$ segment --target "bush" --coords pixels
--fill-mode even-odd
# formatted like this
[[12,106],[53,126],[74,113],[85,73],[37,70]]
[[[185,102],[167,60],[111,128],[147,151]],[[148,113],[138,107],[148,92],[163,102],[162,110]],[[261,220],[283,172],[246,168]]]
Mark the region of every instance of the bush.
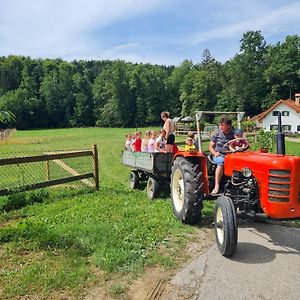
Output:
[[253,146],[258,149],[263,148],[268,148],[270,152],[273,152],[275,148],[275,132],[273,131],[265,131],[262,129],[260,129],[257,134],[257,138]]
[[3,197],[3,201],[0,202],[0,210],[8,212],[9,211],[21,208],[34,203],[40,203],[44,201],[49,196],[49,192],[45,190],[36,190],[38,191],[22,192],[21,192]]
[[243,131],[247,132],[251,132],[255,131],[256,127],[256,122],[250,121],[243,121],[241,125],[242,125],[242,127]]

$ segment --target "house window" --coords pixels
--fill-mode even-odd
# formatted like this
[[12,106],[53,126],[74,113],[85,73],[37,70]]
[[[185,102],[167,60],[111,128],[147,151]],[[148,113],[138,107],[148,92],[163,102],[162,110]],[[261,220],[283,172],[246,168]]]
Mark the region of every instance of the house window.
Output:
[[289,116],[289,111],[282,111],[282,116]]
[[278,130],[278,125],[270,125],[270,130]]
[[282,125],[282,131],[291,131],[291,125]]
[[297,131],[300,132],[300,125],[297,125]]
[[273,111],[273,116],[278,116],[279,111]]

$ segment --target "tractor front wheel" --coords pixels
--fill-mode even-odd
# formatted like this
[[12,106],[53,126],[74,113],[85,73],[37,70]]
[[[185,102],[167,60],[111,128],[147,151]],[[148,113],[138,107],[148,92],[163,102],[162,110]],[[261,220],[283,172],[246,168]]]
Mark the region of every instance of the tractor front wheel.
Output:
[[237,217],[235,208],[231,198],[222,195],[222,196],[218,197],[216,201],[215,210],[214,223],[216,239],[217,245],[220,252],[223,256],[228,257],[234,254],[235,250],[236,252],[238,234],[237,227]]

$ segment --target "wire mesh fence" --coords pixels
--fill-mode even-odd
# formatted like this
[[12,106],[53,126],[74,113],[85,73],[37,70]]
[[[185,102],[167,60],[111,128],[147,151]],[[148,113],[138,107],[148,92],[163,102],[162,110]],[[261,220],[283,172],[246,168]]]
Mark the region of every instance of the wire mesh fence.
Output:
[[1,152],[0,161],[0,195],[4,195],[20,191],[33,189],[61,184],[71,186],[88,186],[98,188],[99,184],[98,171],[98,155],[96,145],[94,145],[93,150],[49,151],[40,151],[5,153]]

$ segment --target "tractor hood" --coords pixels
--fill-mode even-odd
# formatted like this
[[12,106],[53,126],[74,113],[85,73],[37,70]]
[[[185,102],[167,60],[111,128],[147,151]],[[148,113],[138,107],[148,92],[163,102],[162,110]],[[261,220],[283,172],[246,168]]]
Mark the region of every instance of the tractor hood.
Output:
[[224,172],[226,176],[232,176],[234,171],[241,171],[245,168],[250,169],[258,184],[261,207],[266,214],[273,218],[300,218],[300,158],[295,156],[291,156],[279,154],[264,153],[257,151],[250,151],[245,153],[235,153],[229,154],[225,157]]

